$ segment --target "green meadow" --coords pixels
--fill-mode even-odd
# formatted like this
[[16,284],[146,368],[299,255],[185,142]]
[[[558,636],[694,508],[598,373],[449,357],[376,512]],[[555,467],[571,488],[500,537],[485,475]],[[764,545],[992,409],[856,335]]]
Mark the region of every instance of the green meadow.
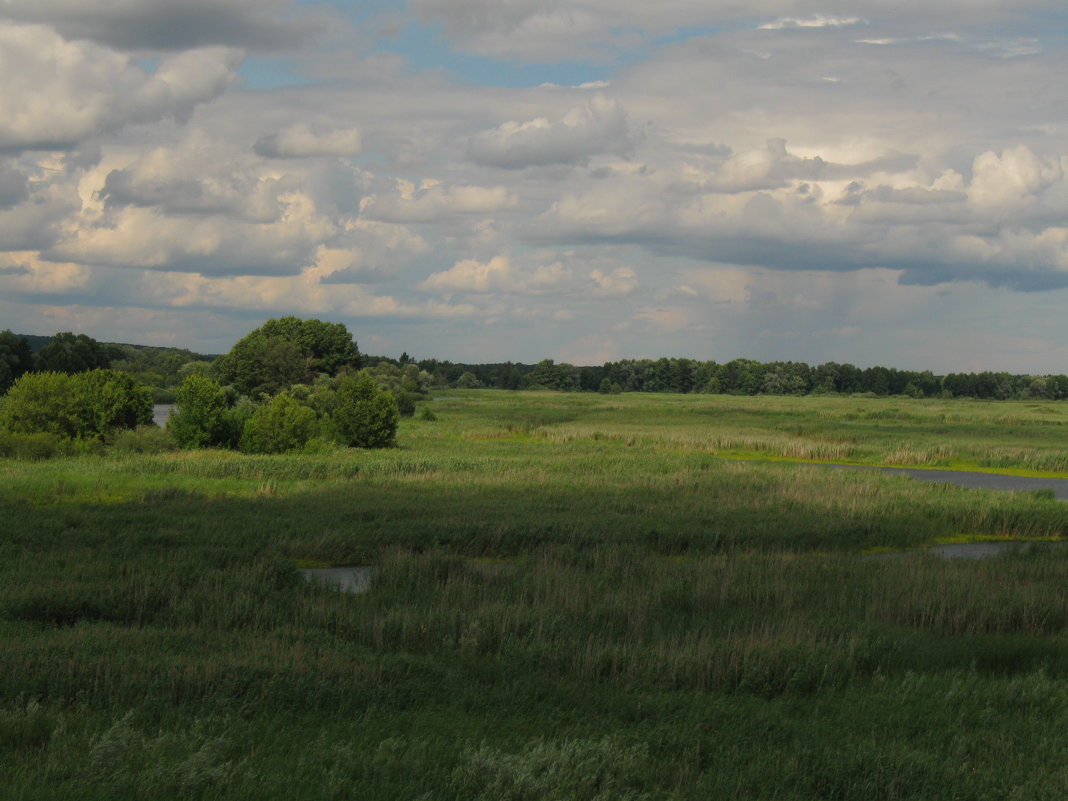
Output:
[[[884,398],[528,393],[447,390],[428,404],[437,419],[403,419],[396,448],[256,456],[226,451],[122,452],[0,463],[0,799],[34,799],[633,799],[1058,799],[1068,797],[1068,549],[1068,507],[1043,493],[978,492],[865,470],[831,470],[813,462],[935,467],[1068,476],[1068,404]],[[1034,548],[981,560],[944,560],[924,552],[931,543],[975,539],[1039,540]],[[298,567],[372,564],[371,590],[350,595],[303,579]]]

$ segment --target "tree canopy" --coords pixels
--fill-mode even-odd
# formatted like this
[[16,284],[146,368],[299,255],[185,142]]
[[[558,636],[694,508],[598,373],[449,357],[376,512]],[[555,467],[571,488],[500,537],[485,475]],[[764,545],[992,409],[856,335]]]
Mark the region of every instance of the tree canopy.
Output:
[[31,346],[26,338],[17,336],[9,330],[5,330],[0,333],[0,394],[5,393],[8,389],[19,377],[33,369],[34,361]]
[[36,370],[43,372],[55,372],[73,374],[95,369],[109,369],[111,365],[106,348],[94,339],[85,334],[75,334],[71,332],[62,332],[56,334],[49,343],[38,352],[36,359]]
[[308,383],[318,374],[335,375],[344,367],[359,368],[360,354],[351,335],[343,324],[326,322],[316,319],[303,320],[292,315],[268,321],[239,340],[219,364],[219,374],[222,381],[235,387],[240,393],[252,396],[260,394],[275,394],[297,383]]

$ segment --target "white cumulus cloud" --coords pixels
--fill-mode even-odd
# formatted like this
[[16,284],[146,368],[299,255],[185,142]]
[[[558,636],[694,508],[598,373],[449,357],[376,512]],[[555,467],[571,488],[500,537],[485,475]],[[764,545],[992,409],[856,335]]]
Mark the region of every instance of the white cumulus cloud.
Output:
[[186,118],[197,104],[218,96],[232,79],[239,60],[237,52],[219,47],[184,52],[162,62],[152,75],[125,56],[85,41],[68,42],[45,26],[22,25],[0,22],[0,109],[0,150],[64,149],[102,133],[115,131],[131,123],[147,122],[166,117]]
[[624,110],[618,102],[598,94],[585,105],[572,108],[556,121],[541,117],[523,122],[508,122],[473,137],[468,148],[469,156],[478,164],[513,169],[535,166],[584,163],[591,156],[603,153],[623,155],[630,151],[633,144]]
[[362,138],[360,129],[355,127],[336,129],[317,133],[304,123],[297,123],[279,132],[262,137],[256,143],[254,147],[255,152],[262,156],[276,158],[300,158],[322,156],[349,157],[359,155],[362,150]]

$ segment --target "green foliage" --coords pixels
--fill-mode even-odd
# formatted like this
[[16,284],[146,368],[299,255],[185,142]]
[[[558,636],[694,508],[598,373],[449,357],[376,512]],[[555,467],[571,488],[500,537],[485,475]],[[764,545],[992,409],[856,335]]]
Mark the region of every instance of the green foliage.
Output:
[[422,407],[422,411],[419,416],[419,419],[426,421],[433,421],[437,420],[437,416],[429,406],[427,405]]
[[263,394],[272,395],[296,383],[306,381],[309,375],[306,357],[297,344],[278,337],[270,337],[256,331],[239,341],[227,355],[220,360],[219,373],[222,381],[233,386],[240,393],[254,397]]
[[72,375],[57,372],[29,373],[22,376],[10,389],[0,412],[0,426],[12,432],[26,434],[46,433],[69,438],[100,438],[120,429],[134,428],[152,421],[152,399],[147,389],[136,384],[128,375],[97,369]]
[[47,433],[66,438],[79,436],[84,427],[73,385],[68,374],[56,372],[26,373],[12,385],[0,410],[0,427],[16,433]]
[[110,360],[103,345],[85,334],[74,334],[70,332],[62,332],[55,335],[50,342],[36,354],[36,370],[43,372],[58,372],[72,374],[95,369],[110,369]]
[[265,337],[276,337],[297,345],[308,360],[310,370],[333,376],[344,367],[357,368],[360,363],[360,355],[355,342],[344,324],[325,322],[314,318],[303,320],[294,315],[266,321],[260,330]]
[[177,449],[178,445],[173,434],[169,429],[161,428],[153,424],[140,426],[135,429],[118,432],[115,436],[112,445],[116,453],[135,454],[154,454],[172,451]]
[[44,459],[70,452],[63,445],[71,441],[53,433],[17,433],[0,429],[0,457],[10,457],[29,460]]
[[9,330],[0,331],[0,395],[6,392],[11,385],[20,377],[34,368],[33,354],[29,344],[25,337],[18,337]]
[[83,435],[101,435],[118,429],[132,429],[152,423],[153,411],[152,396],[148,389],[138,385],[130,375],[106,370],[92,370],[75,375],[71,379],[87,422],[87,429]]
[[574,391],[581,388],[581,376],[579,368],[567,363],[556,363],[549,358],[541,361],[527,377],[527,380],[531,386],[561,391]]
[[175,411],[168,420],[167,428],[179,445],[185,448],[202,448],[226,445],[233,438],[228,416],[228,405],[225,393],[215,380],[193,373],[185,379],[179,389]]
[[362,373],[355,376],[346,376],[340,383],[336,391],[338,404],[333,414],[334,425],[341,442],[352,447],[373,448],[388,447],[394,445],[400,414],[393,394],[380,389],[369,374]]
[[360,358],[355,342],[343,324],[327,323],[316,319],[304,320],[290,316],[268,321],[242,338],[219,363],[219,372],[222,382],[233,385],[240,393],[249,395],[274,394],[295,384],[309,382],[318,372],[333,376],[343,367],[358,367]]
[[414,393],[405,392],[401,391],[392,393],[395,399],[400,417],[410,417],[414,416],[416,407],[416,402],[421,396]]
[[461,374],[454,383],[455,388],[470,389],[480,387],[481,383],[477,377],[472,373],[468,371]]
[[245,423],[239,446],[242,451],[253,453],[280,453],[301,448],[305,445],[316,431],[316,416],[313,410],[303,405],[287,393],[281,393],[255,410]]

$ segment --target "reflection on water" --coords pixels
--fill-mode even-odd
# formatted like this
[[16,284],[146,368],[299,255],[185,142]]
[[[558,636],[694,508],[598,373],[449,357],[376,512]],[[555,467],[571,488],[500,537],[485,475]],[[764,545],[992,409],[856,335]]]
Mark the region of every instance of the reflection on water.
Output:
[[351,566],[347,567],[311,568],[299,569],[305,579],[326,585],[348,593],[362,593],[370,590],[373,567],[369,566]]

